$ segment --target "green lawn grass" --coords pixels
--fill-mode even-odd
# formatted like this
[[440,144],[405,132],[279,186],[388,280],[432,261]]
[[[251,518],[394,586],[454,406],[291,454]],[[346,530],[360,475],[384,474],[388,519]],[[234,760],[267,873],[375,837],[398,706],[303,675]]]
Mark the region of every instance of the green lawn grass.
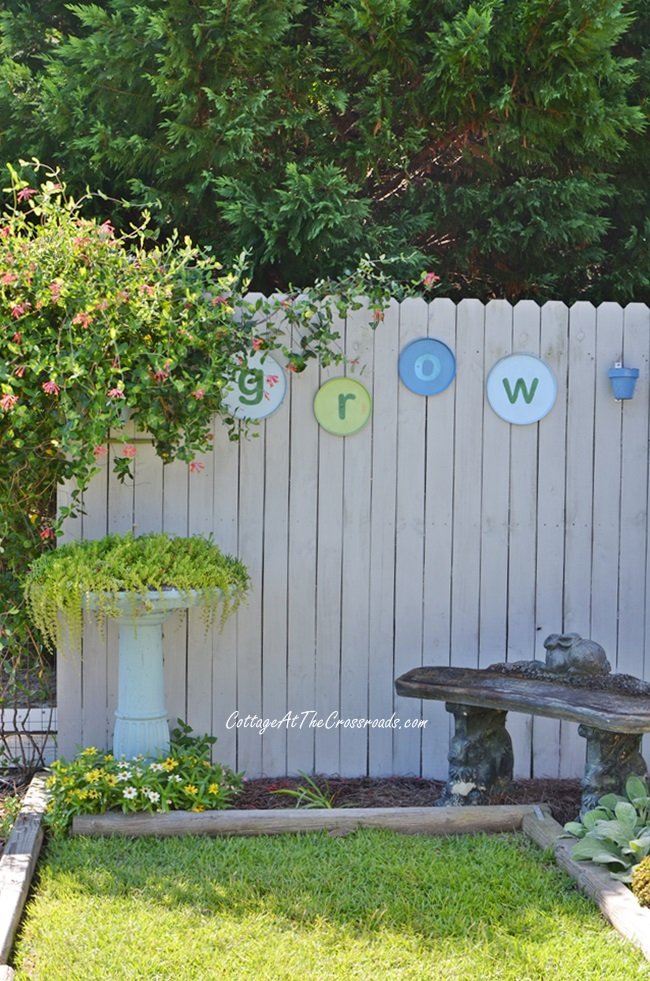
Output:
[[439,838],[363,830],[341,838],[326,833],[255,838],[67,839],[49,842],[14,955],[17,979],[84,981],[123,979],[254,979],[274,981],[285,979],[423,979],[471,981],[588,981],[619,981],[650,977],[650,965],[605,923],[595,906],[577,893],[571,880],[522,835]]

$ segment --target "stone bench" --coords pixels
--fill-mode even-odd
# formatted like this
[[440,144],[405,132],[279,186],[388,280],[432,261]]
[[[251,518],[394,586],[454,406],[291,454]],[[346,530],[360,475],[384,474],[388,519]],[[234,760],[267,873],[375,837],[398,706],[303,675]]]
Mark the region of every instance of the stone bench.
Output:
[[455,717],[455,731],[450,744],[448,780],[441,804],[463,805],[485,803],[492,792],[505,789],[512,779],[513,767],[512,743],[506,727],[507,711],[513,711],[577,722],[579,734],[586,739],[586,763],[582,786],[582,813],[593,807],[606,792],[624,793],[625,782],[630,774],[647,775],[647,766],[641,754],[642,733],[650,732],[650,685],[627,675],[609,674],[609,664],[601,647],[574,634],[552,635],[546,640],[547,662],[518,662],[514,664],[497,664],[485,669],[442,667],[419,667],[405,673],[395,681],[397,694],[408,697],[444,700],[446,709]]

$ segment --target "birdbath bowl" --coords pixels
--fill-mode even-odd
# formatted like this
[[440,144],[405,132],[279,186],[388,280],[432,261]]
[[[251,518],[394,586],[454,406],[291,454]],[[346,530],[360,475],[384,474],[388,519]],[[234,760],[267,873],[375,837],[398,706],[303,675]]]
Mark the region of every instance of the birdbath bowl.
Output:
[[86,593],[84,597],[84,609],[94,610],[101,606],[108,616],[116,620],[118,628],[118,695],[113,738],[113,753],[117,758],[143,756],[148,759],[169,752],[170,740],[164,681],[163,644],[163,623],[173,611],[200,605],[202,592],[198,590],[182,592],[171,588],[140,594],[120,592],[111,597],[110,607],[105,609],[105,597],[95,593]]

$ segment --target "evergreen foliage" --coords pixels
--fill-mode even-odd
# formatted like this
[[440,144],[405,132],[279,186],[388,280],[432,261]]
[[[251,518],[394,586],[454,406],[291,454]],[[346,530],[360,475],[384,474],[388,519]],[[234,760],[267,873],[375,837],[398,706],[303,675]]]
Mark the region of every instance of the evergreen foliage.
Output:
[[423,268],[436,268],[448,296],[650,300],[648,201],[650,178],[645,135],[650,77],[650,0],[473,0],[258,0],[107,0],[105,4],[20,1],[0,15],[0,136],[4,158],[35,156],[63,166],[68,186],[99,186],[110,196],[150,207],[163,229],[176,226],[208,245],[227,263],[244,248],[252,250],[258,289],[340,274],[364,253],[396,255],[393,273],[408,280]]

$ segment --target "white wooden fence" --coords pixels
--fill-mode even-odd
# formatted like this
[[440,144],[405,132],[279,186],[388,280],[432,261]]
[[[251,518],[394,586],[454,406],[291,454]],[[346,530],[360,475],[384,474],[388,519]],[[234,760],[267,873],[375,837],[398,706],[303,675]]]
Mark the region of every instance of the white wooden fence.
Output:
[[[248,605],[222,631],[206,635],[196,614],[175,614],[165,629],[165,666],[169,713],[219,737],[215,756],[253,776],[307,771],[341,775],[446,774],[449,720],[442,704],[395,697],[394,677],[421,663],[484,666],[496,661],[544,657],[543,640],[551,632],[576,631],[601,642],[618,671],[650,676],[650,618],[648,614],[648,456],[650,312],[645,305],[548,304],[435,300],[431,304],[415,299],[392,304],[375,333],[368,328],[368,312],[355,312],[342,327],[348,368],[372,392],[373,414],[367,427],[344,439],[321,430],[312,412],[313,397],[326,377],[344,373],[341,368],[291,375],[284,405],[261,425],[258,438],[232,444],[216,423],[214,450],[197,474],[178,462],[164,468],[147,443],[137,443],[134,482],[119,485],[106,466],[86,495],[87,516],[67,528],[70,536],[96,537],[110,531],[213,533],[218,543],[247,562],[254,585]],[[83,659],[63,654],[58,665],[59,752],[70,755],[77,744],[109,746],[116,693],[116,635],[111,627],[104,642],[90,623],[85,632]],[[502,421],[485,400],[485,380],[491,365],[512,351],[538,355],[552,368],[558,380],[558,398],[551,412],[537,424],[517,426]],[[522,776],[569,776],[581,773],[585,749],[574,724],[512,714],[509,725],[515,744],[516,772]],[[410,340],[428,335],[443,341],[456,353],[457,378],[443,393],[426,398],[413,393],[398,380],[397,355]],[[618,404],[611,394],[606,370],[620,359],[642,370],[634,399]],[[233,725],[236,714],[281,722],[289,711],[299,719],[267,730]],[[327,726],[339,720],[402,720],[401,728]],[[425,728],[406,728],[405,721],[422,717]]]

